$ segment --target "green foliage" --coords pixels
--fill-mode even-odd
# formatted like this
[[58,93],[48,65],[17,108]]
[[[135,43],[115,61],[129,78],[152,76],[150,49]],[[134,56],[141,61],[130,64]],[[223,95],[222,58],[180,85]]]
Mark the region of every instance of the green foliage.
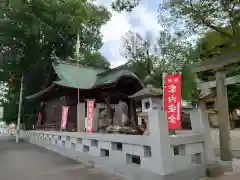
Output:
[[138,34],[134,34],[133,32],[129,32],[123,40],[124,42],[124,50],[122,54],[129,60],[130,67],[134,73],[138,75],[141,80],[143,80],[147,77],[151,76],[151,79],[156,87],[162,87],[162,74],[164,73],[183,72],[183,99],[188,100],[196,100],[196,95],[195,91],[196,87],[196,84],[192,78],[192,74],[183,66],[189,62],[188,56],[192,46],[188,43],[183,41],[178,40],[177,38],[165,32],[160,32],[156,43],[151,42],[151,38],[143,37]]
[[[224,52],[228,51],[233,49],[232,44],[232,40],[225,36],[222,36],[219,32],[213,31],[209,31],[211,32],[206,33],[202,38],[198,40],[197,45],[195,49],[191,51],[191,55],[189,56],[193,59],[198,60],[208,60],[214,57],[219,56]],[[236,108],[239,108],[240,94],[240,88],[239,84],[235,84],[237,85],[232,85],[228,86],[228,91],[229,109],[232,110]],[[238,75],[240,72],[240,63],[239,63],[232,65],[226,69],[227,71],[227,75],[228,77]],[[214,72],[210,71],[205,71],[207,72],[202,72],[198,74],[199,78],[204,81],[211,81],[215,80],[215,77]],[[227,27],[225,30],[229,30]],[[240,48],[239,44],[238,47]]]
[[2,82],[0,82],[0,104],[7,101],[7,100],[6,96],[8,92],[8,88],[6,83]]
[[[229,38],[236,35],[239,28],[239,9],[235,8],[239,2],[237,1],[226,1],[222,2],[213,0],[209,0],[195,1],[191,0],[189,1],[181,1],[177,3],[174,1],[169,1],[160,5],[159,12],[159,17],[160,23],[165,25],[167,28],[174,27],[176,33],[182,36],[192,34],[204,35],[208,30],[213,31],[221,33],[220,34]],[[226,25],[230,27],[230,31],[225,31]],[[169,16],[164,15],[167,12]]]
[[151,53],[151,46],[152,46],[151,42],[151,38],[150,36],[142,37],[140,34],[129,31],[123,38],[123,47],[122,56],[123,56],[129,60],[128,64],[133,71],[134,72],[138,75],[141,80],[144,80],[144,78],[152,73],[154,64],[156,63],[157,57],[155,53]]
[[[232,42],[232,38],[227,38],[229,37],[224,36],[220,33],[215,31],[210,31],[206,33],[199,39],[198,39],[196,48],[195,49],[192,53],[195,53],[196,56],[194,57],[198,60],[200,59],[205,60],[210,59],[216,56],[218,56],[223,52],[227,50],[232,48],[231,44]],[[230,28],[225,28],[225,32],[230,31]]]
[[131,62],[130,66],[129,66],[132,71],[143,81],[145,77],[147,77],[149,75],[147,67],[146,62],[142,61],[137,61],[139,62]]
[[83,60],[80,61],[80,63],[85,65],[88,66],[101,69],[103,68],[104,69],[108,69],[110,68],[110,64],[108,60],[107,62],[107,59],[99,53],[97,52],[89,52],[91,53],[86,53]]
[[114,2],[113,0],[112,7],[113,9],[119,12],[124,11],[130,12],[135,7],[139,4],[140,0],[115,0]]
[[240,88],[239,84],[236,85],[232,85],[228,86],[228,95],[229,109],[232,110],[233,110],[240,107],[239,101],[240,103]]
[[[196,84],[193,79],[195,78],[183,64],[187,64],[199,61],[207,60],[216,56],[218,56],[223,52],[229,50],[234,47],[240,47],[240,12],[239,8],[235,8],[239,5],[239,1],[217,1],[213,0],[195,1],[192,0],[188,1],[163,1],[159,6],[159,24],[165,29],[160,35],[158,45],[159,50],[157,60],[158,64],[154,63],[153,69],[157,67],[161,67],[160,69],[165,72],[182,71],[183,81],[183,95],[184,99],[191,100],[198,98],[198,92],[196,89]],[[125,10],[130,11],[140,2],[130,4],[130,1],[118,0],[113,8],[118,11],[122,11]],[[238,101],[237,95],[239,94],[234,91],[239,91],[237,86],[229,86],[229,94],[230,108],[234,107],[237,103],[232,100],[236,99]],[[203,72],[198,74],[202,80],[214,80],[214,76],[213,72]],[[195,47],[191,46],[195,43],[186,43],[185,39],[186,39],[193,34],[197,38],[201,37],[196,43]],[[228,74],[239,74],[238,65],[228,70]],[[141,66],[139,65],[136,67],[143,67],[144,62],[141,61]],[[174,32],[171,34],[165,33],[167,32]],[[143,61],[143,57],[139,56]],[[139,63],[139,61],[135,61],[135,63]],[[136,70],[140,72],[142,70]]]
[[[74,57],[77,31],[80,35],[81,43],[81,53],[88,54],[93,51],[98,51],[102,45],[101,38],[100,27],[110,19],[110,13],[104,8],[93,4],[85,0],[72,0],[68,1],[62,0],[32,0],[28,2],[23,0],[15,3],[17,1],[11,1],[10,4],[6,3],[1,5],[1,11],[4,15],[0,21],[0,49],[3,54],[1,61],[1,65],[0,80],[8,83],[9,88],[8,95],[8,103],[4,103],[4,119],[9,122],[16,120],[17,111],[16,107],[19,98],[20,84],[19,78],[24,74],[24,97],[37,92],[50,84],[53,78],[52,61],[57,57],[67,61],[70,57]],[[36,104],[31,104],[24,101],[23,117],[27,119],[35,116]],[[103,68],[108,66],[106,61],[99,55],[88,55],[89,58],[94,57],[98,59],[97,66],[100,67],[103,60]],[[91,64],[94,64],[93,59]]]
[[[166,29],[170,29],[174,27],[175,31],[179,38],[183,38],[193,34],[200,36],[200,37],[196,43],[196,48],[191,48],[187,57],[189,62],[205,61],[217,56],[220,56],[223,52],[230,51],[237,46],[240,47],[239,40],[240,27],[239,20],[239,9],[235,8],[238,2],[239,1],[224,1],[224,2],[209,0],[203,1],[182,1],[177,4],[172,2],[161,5],[159,11],[159,19],[161,24],[163,24]],[[229,107],[231,109],[238,107],[237,105],[239,88],[236,84],[228,87]],[[202,80],[207,81],[215,80],[214,73],[210,71],[198,73],[198,75]],[[239,65],[236,66],[232,66],[231,70],[228,70],[228,75],[232,74],[233,75],[239,74],[240,71],[237,70]],[[171,16],[165,16],[164,13],[168,12]],[[194,92],[193,88],[190,92]],[[190,90],[192,88],[189,86]],[[235,74],[233,72],[234,70]]]
[[182,76],[182,95],[183,99],[188,101],[191,102],[196,102],[199,98],[200,93],[197,89],[196,78],[196,76],[190,72],[190,70],[187,66],[183,66],[181,70]]
[[17,101],[10,100],[9,102],[5,103],[2,104],[4,108],[3,120],[8,124],[15,123],[17,122],[17,112],[18,106]]
[[[192,0],[184,1],[164,1],[159,2],[159,22],[165,30],[174,32],[179,38],[188,37],[193,34],[199,36],[204,34],[210,30],[218,32],[222,35],[230,38],[237,35],[239,31],[240,25],[239,23],[240,19],[239,1],[226,1],[204,0],[196,1]],[[133,1],[127,0],[115,0],[113,4],[113,8],[117,11],[130,11],[139,4],[140,0]],[[230,27],[230,31],[225,31],[226,25]]]

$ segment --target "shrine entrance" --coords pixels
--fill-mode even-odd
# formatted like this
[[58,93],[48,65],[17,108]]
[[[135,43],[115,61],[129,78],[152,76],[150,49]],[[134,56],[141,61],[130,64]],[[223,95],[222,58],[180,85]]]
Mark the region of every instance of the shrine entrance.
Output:
[[227,89],[227,85],[239,83],[240,81],[240,75],[237,76],[226,78],[226,67],[236,63],[240,61],[240,54],[239,50],[233,50],[232,48],[231,52],[227,52],[217,57],[202,62],[198,62],[191,65],[189,67],[192,73],[197,73],[207,71],[212,71],[215,73],[216,81],[198,83],[198,88],[204,90],[216,87],[216,91],[217,109],[219,125],[220,152],[221,156],[221,160],[226,161],[232,161],[231,139],[230,134],[230,126],[229,115],[228,104]]

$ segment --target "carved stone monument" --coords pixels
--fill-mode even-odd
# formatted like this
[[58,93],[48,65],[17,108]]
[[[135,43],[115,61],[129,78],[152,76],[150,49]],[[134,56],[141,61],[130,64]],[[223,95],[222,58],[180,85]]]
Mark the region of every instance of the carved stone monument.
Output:
[[113,125],[117,125],[121,127],[125,126],[129,120],[128,115],[128,107],[127,103],[121,100],[120,100],[118,104],[116,105],[113,119]]
[[107,132],[109,133],[113,133],[130,134],[136,134],[137,132],[136,130],[129,126],[128,127],[129,122],[128,111],[128,107],[127,103],[121,100],[120,100],[118,104],[116,105],[114,114],[113,119],[113,125],[108,126],[106,129]]
[[105,109],[101,111],[99,115],[99,126],[98,131],[101,132],[106,132],[106,128],[110,125],[107,117],[107,110]]

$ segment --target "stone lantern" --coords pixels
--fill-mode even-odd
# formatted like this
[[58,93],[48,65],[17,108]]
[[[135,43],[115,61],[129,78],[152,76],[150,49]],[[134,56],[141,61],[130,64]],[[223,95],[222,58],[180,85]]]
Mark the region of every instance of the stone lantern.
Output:
[[[144,134],[149,134],[148,127],[148,113],[150,110],[157,109],[161,109],[163,108],[162,95],[162,91],[160,88],[156,88],[151,84],[147,84],[143,89],[137,92],[128,98],[136,100],[140,100],[141,102],[142,111],[138,114],[138,118],[141,120],[144,120],[146,124],[146,130]],[[138,122],[138,125],[141,125],[141,123],[139,124]]]

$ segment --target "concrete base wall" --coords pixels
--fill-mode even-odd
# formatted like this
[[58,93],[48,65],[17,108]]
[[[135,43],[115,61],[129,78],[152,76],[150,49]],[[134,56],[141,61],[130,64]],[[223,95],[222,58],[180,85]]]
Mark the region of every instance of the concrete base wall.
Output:
[[91,156],[86,153],[78,152],[80,151],[75,151],[69,148],[65,148],[58,146],[42,143],[31,141],[30,142],[32,143],[45,148],[49,150],[53,151],[64,156],[66,156],[80,162],[82,162],[91,166],[98,167],[106,171],[107,172],[114,173],[132,180],[145,180],[149,179],[150,180],[198,180],[201,178],[205,176],[205,169],[206,169],[204,165],[195,165],[188,169],[176,172],[171,174],[165,175],[160,175],[143,169],[136,165],[128,164],[124,164],[111,163],[107,157],[97,157]]
[[[96,133],[92,134],[82,133],[55,132],[33,131],[29,131],[25,133],[28,141],[37,145],[84,163],[104,169],[106,171],[117,174],[132,180],[144,180],[148,179],[155,180],[197,180],[205,176],[205,165],[201,156],[196,156],[201,159],[195,159],[195,154],[201,155],[203,150],[201,136],[199,135],[180,137],[171,137],[170,139],[171,147],[175,149],[179,149],[178,155],[172,155],[172,159],[168,162],[171,166],[173,172],[169,173],[161,173],[164,168],[160,166],[163,162],[154,157],[154,151],[150,148],[152,148],[149,136],[113,135],[115,134],[100,134]],[[121,146],[120,148],[116,143],[117,141]],[[184,144],[187,140],[190,144]],[[186,152],[182,152],[184,146]],[[139,160],[134,159],[133,157],[137,157]]]

